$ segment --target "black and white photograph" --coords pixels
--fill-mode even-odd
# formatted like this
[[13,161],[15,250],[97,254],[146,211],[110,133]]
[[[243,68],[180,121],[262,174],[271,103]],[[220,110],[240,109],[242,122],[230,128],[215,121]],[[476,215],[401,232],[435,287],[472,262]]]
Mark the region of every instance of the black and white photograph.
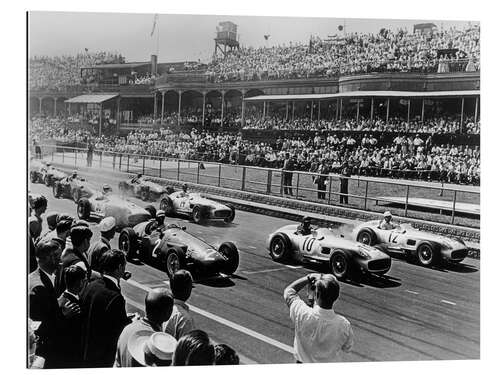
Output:
[[480,361],[483,347],[481,299],[482,177],[481,19],[436,18],[431,8],[425,18],[407,12],[386,17],[345,17],[333,8],[312,17],[268,15],[164,12],[153,7],[143,11],[81,11],[24,9],[26,32],[26,104],[24,177],[26,181],[25,210],[26,267],[16,267],[26,282],[24,328],[26,369],[83,369],[133,367],[290,364],[295,372],[305,364],[328,363],[324,371],[350,371],[346,364],[364,363],[356,370],[369,372],[371,362],[402,362],[399,372],[417,362]]

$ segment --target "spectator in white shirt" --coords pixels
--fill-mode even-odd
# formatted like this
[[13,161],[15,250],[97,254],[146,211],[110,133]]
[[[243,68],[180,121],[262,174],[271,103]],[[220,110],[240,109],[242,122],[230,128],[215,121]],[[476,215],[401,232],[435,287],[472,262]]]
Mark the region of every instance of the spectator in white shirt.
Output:
[[178,340],[183,336],[191,331],[195,328],[193,319],[186,303],[191,294],[193,281],[190,272],[186,270],[178,270],[170,281],[170,287],[173,295],[174,301],[173,311],[168,321],[164,324],[163,331],[173,336]]
[[[335,277],[330,274],[321,274],[313,273],[299,279],[289,285],[284,292],[284,298],[290,310],[290,316],[295,326],[294,355],[298,363],[333,362],[340,360],[341,352],[350,352],[353,346],[353,332],[349,321],[344,317],[336,313],[333,309],[333,304],[339,298],[340,287]],[[298,292],[307,285],[315,290],[313,307],[309,307],[299,296]]]

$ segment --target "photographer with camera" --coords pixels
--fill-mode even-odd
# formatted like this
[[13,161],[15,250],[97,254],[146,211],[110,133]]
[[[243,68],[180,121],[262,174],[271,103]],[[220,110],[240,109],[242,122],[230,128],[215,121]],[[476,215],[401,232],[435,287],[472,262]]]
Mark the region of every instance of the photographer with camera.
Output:
[[[290,310],[290,315],[295,327],[294,348],[296,363],[336,362],[340,359],[341,352],[350,352],[353,346],[353,332],[349,321],[344,317],[336,313],[333,309],[333,304],[339,298],[340,287],[335,277],[331,274],[312,273],[295,281],[284,289],[284,299]],[[301,299],[298,292],[307,286],[314,296],[311,307]]]

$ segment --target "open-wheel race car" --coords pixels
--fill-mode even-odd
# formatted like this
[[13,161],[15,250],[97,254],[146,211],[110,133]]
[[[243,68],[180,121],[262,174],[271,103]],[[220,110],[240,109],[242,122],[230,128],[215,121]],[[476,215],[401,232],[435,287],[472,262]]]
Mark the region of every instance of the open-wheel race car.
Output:
[[312,229],[309,234],[304,234],[298,230],[298,226],[293,224],[282,227],[270,234],[268,240],[268,249],[273,260],[283,262],[294,258],[302,263],[318,263],[327,264],[331,273],[339,279],[355,279],[363,273],[368,274],[382,275],[388,272],[391,266],[391,257],[373,246],[361,244],[336,234],[328,228],[320,228]]
[[164,195],[170,194],[174,192],[174,189],[170,187],[165,187],[152,181],[151,181],[144,177],[139,177],[135,177],[124,181],[120,181],[118,187],[120,192],[124,194],[128,194],[141,199],[145,201],[155,201],[159,199]]
[[450,238],[419,230],[408,224],[394,225],[394,229],[381,229],[377,220],[364,223],[354,228],[353,233],[354,237],[358,241],[367,245],[379,245],[386,252],[390,254],[400,254],[405,256],[410,259],[415,259],[420,265],[428,267],[438,264],[443,260],[447,260],[457,264],[466,258],[469,249],[461,238]]
[[55,198],[66,198],[73,199],[77,204],[80,198],[89,198],[96,193],[85,179],[77,177],[76,178],[67,177],[55,182],[53,186],[53,194]]
[[182,191],[178,191],[162,197],[160,201],[160,209],[165,211],[166,215],[169,216],[182,215],[190,217],[195,223],[200,223],[207,220],[222,220],[227,223],[231,223],[235,217],[235,210],[233,206],[229,205],[225,205],[204,197],[197,193],[189,193]]
[[79,198],[77,205],[77,214],[80,219],[87,220],[93,218],[102,219],[106,217],[114,217],[116,221],[117,230],[126,227],[132,227],[140,223],[151,219],[151,214],[143,208],[131,202],[109,193],[105,194],[98,192],[89,198]]
[[54,167],[49,163],[47,163],[46,168],[42,168],[42,179],[44,184],[49,187],[53,186],[55,182],[59,181],[63,179],[68,176],[66,173]]
[[30,159],[29,167],[29,171],[30,181],[33,183],[44,183],[43,179],[45,174],[47,170],[47,165],[45,161],[37,159]]
[[174,224],[167,224],[163,230],[153,229],[156,221],[152,220],[137,225],[132,228],[125,228],[121,231],[118,241],[120,250],[124,251],[129,259],[137,257],[142,261],[156,266],[165,271],[170,279],[178,269],[188,269],[196,274],[211,275],[221,274],[230,275],[235,273],[239,265],[239,253],[233,242],[224,242],[217,248],[185,230],[187,228]]

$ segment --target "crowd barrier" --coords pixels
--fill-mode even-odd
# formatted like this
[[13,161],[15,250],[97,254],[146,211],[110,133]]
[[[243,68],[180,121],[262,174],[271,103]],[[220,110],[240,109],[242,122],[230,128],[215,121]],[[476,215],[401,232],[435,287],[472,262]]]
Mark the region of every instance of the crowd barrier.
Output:
[[[434,222],[475,227],[479,227],[479,214],[460,209],[466,204],[479,205],[479,188],[468,186],[458,188],[435,183],[427,183],[420,181],[397,181],[384,178],[374,178],[359,176],[344,177],[335,173],[324,175],[309,172],[287,171],[271,168],[168,157],[154,157],[146,155],[98,151],[89,154],[87,149],[49,145],[42,145],[44,159],[76,167],[96,167],[129,173],[141,173],[146,176],[156,177],[270,195],[331,205],[339,205],[371,212],[381,212],[390,208],[396,216],[430,220]],[[427,205],[413,202],[424,200],[437,200],[443,203],[439,208],[433,209],[431,204]],[[341,184],[347,184],[347,191],[341,191]],[[394,196],[400,198],[399,204],[395,204]]]

